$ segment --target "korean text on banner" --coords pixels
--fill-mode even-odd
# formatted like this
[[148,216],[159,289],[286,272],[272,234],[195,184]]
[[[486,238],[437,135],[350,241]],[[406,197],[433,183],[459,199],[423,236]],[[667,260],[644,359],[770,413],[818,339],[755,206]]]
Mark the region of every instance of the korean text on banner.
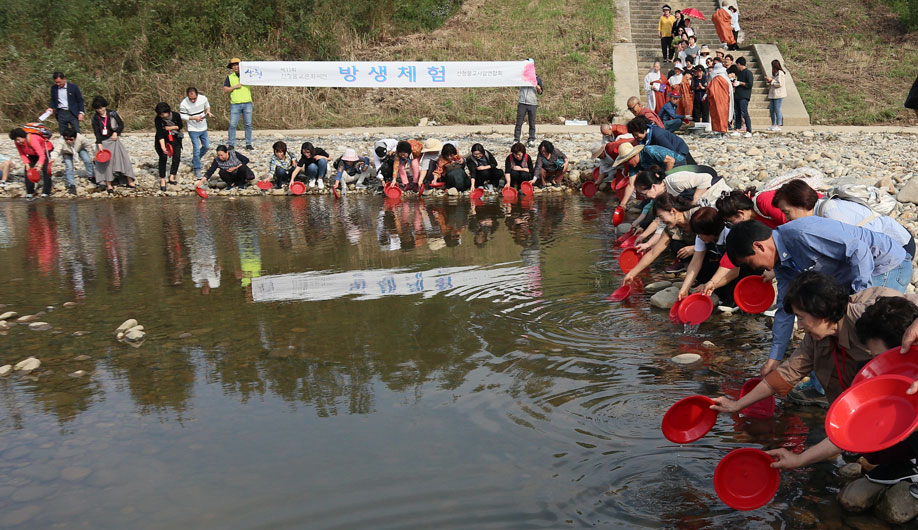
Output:
[[394,88],[483,87],[505,87],[536,86],[535,63],[528,61],[459,62],[454,61],[438,62],[363,62],[345,61],[339,62],[244,61],[240,63],[241,82],[245,85],[264,86]]

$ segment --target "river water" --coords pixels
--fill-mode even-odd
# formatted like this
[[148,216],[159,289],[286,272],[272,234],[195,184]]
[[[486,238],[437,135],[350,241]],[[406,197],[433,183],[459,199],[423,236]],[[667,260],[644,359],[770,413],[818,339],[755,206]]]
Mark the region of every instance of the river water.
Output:
[[[516,205],[410,200],[394,205],[369,196],[334,201],[328,197],[0,202],[0,300],[6,309],[39,316],[54,329],[40,332],[18,324],[0,338],[0,365],[38,356],[43,367],[27,376],[17,373],[0,379],[0,526],[31,528],[579,528],[584,527],[783,528],[791,505],[817,513],[825,524],[841,523],[830,464],[782,474],[782,487],[772,504],[753,512],[734,512],[716,498],[712,481],[715,465],[731,449],[748,446],[771,448],[821,438],[821,411],[786,408],[773,421],[720,417],[712,433],[692,445],[676,446],[661,436],[660,419],[670,404],[687,395],[735,392],[760,364],[770,339],[765,318],[716,315],[687,337],[640,293],[624,304],[604,300],[620,281],[609,209],[577,197],[558,195]],[[138,348],[114,340],[114,330],[127,318],[137,318],[149,334]],[[672,355],[699,352],[705,361],[688,369],[670,362]]]

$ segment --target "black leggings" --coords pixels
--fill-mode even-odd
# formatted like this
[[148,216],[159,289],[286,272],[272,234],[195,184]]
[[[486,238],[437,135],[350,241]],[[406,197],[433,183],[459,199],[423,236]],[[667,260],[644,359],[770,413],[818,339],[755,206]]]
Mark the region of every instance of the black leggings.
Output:
[[[49,161],[48,153],[46,153],[45,161],[42,167],[39,168],[42,179],[42,193],[46,195],[50,195],[52,187],[52,183],[49,168]],[[25,180],[26,189],[27,193],[31,195],[35,192],[35,184],[27,178]],[[34,167],[38,160],[38,156],[32,155],[28,155],[30,166]]]
[[[158,164],[158,168],[159,178],[164,179],[166,178],[166,168],[168,157],[165,152],[161,149],[159,140],[155,145],[155,150],[159,157]],[[176,175],[178,171],[180,163],[182,146],[181,142],[175,142],[173,145],[173,153],[169,175]]]

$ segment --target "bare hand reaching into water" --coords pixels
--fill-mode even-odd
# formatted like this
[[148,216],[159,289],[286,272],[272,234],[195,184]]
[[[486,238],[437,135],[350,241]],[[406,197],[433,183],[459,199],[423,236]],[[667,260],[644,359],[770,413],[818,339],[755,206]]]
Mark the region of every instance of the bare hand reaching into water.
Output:
[[732,413],[739,412],[740,408],[737,401],[731,399],[725,396],[720,396],[722,397],[713,398],[714,404],[710,408],[719,412],[726,413]]
[[801,456],[783,448],[766,451],[766,453],[774,459],[775,461],[770,464],[770,467],[776,469],[794,469],[804,465]]

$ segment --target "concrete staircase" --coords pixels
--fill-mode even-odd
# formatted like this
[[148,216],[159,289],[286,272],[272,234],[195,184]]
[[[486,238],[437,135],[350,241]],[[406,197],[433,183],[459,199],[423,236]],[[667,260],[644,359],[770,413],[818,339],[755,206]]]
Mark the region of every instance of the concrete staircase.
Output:
[[[632,40],[636,47],[638,68],[638,80],[643,89],[643,78],[651,69],[654,61],[663,59],[657,30],[659,18],[662,13],[662,5],[669,2],[658,0],[631,0],[630,4]],[[764,130],[771,124],[769,114],[767,96],[768,91],[763,70],[751,48],[734,51],[728,51],[735,59],[742,56],[746,58],[747,66],[753,73],[754,81],[752,96],[749,105],[749,112],[754,131]],[[711,18],[721,3],[709,1],[696,6],[709,20],[703,21],[693,19],[691,23],[696,32],[699,46],[707,44],[714,55],[714,51],[721,45]],[[673,63],[662,63],[661,68],[664,75],[671,69]],[[789,122],[785,109],[785,125],[796,125]],[[641,89],[642,103],[646,104],[646,96]],[[676,4],[672,3],[673,10],[677,9]],[[770,63],[767,67],[770,75]]]

